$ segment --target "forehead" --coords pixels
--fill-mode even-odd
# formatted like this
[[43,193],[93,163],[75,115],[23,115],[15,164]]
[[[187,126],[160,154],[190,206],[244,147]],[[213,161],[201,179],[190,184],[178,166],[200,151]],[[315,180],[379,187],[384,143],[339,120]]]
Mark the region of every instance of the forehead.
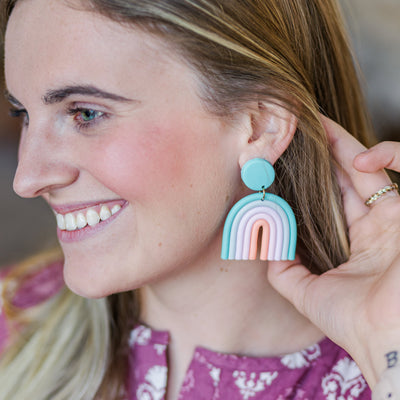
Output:
[[126,70],[129,65],[134,69],[143,68],[156,74],[161,74],[172,64],[178,64],[178,56],[164,40],[137,28],[124,26],[98,14],[67,5],[64,1],[40,0],[24,0],[17,3],[8,23],[5,41],[5,64],[7,85],[11,91],[16,79],[22,79],[26,74],[35,72],[38,85],[41,79],[49,81],[62,78],[68,81],[87,79],[94,80],[107,78],[110,84],[118,84],[120,80],[126,79]]
[[[72,46],[80,41],[85,39],[89,42],[96,37],[103,37],[103,39],[115,37],[123,31],[122,27],[96,14],[74,7],[70,7],[63,1],[37,0],[19,0],[10,17],[6,32],[6,50],[15,50],[23,47],[24,51],[34,53],[38,47],[43,51],[51,50],[55,47],[66,44]],[[12,46],[7,45],[12,41]]]

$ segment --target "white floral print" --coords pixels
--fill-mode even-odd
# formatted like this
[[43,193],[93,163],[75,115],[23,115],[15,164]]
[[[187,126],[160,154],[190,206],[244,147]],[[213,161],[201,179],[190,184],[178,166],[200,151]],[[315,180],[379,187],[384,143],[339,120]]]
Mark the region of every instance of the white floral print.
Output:
[[140,385],[137,390],[136,395],[137,400],[163,400],[166,391],[167,377],[167,367],[157,365],[150,368],[147,373],[145,377],[145,382]]
[[195,379],[193,370],[190,369],[187,373],[186,372],[185,378],[180,391],[179,398],[180,399],[182,398],[185,393],[189,392],[194,388],[195,384]]
[[353,400],[357,399],[367,386],[365,381],[358,367],[354,361],[347,357],[342,359],[333,367],[332,372],[325,376],[322,381],[322,388],[327,400]]
[[129,345],[132,346],[135,344],[142,346],[146,346],[150,342],[152,335],[152,333],[151,329],[141,325],[131,331],[130,337],[129,340]]
[[212,380],[214,388],[213,397],[206,400],[219,400],[220,398],[220,392],[219,387],[221,376],[221,369],[217,367],[206,359],[207,358],[198,351],[195,351],[194,358],[196,361],[204,365],[205,365],[209,372],[209,374]]
[[218,387],[220,380],[221,369],[216,367],[211,366],[209,367],[210,371],[209,373],[213,381],[214,387]]
[[313,360],[317,359],[321,354],[320,346],[317,344],[299,352],[293,353],[285,356],[281,358],[281,363],[287,367],[291,369],[301,368],[309,366]]
[[258,393],[265,390],[268,385],[269,387],[277,377],[279,372],[262,372],[260,373],[250,372],[249,377],[245,371],[234,371],[233,376],[235,379],[234,383],[239,389],[243,400],[247,400],[251,397],[253,397]]
[[157,354],[158,355],[160,356],[164,354],[166,350],[167,346],[164,344],[155,343],[153,346],[153,347],[155,350]]

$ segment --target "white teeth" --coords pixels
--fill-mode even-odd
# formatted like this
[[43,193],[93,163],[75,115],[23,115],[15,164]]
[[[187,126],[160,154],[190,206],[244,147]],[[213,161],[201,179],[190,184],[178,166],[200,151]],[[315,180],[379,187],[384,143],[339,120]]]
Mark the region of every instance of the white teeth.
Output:
[[99,215],[95,210],[91,209],[89,209],[86,214],[86,217],[88,225],[92,227],[98,224],[100,220],[100,216]]
[[100,213],[99,215],[101,220],[103,221],[111,217],[112,214],[107,206],[103,205],[101,208]]
[[65,224],[65,220],[64,216],[60,214],[56,214],[57,225],[60,230],[65,230],[66,228]]
[[115,204],[111,209],[105,205],[102,206],[99,213],[93,209],[87,209],[86,215],[82,212],[78,212],[75,216],[73,213],[61,214],[55,213],[56,215],[57,225],[60,230],[65,230],[72,231],[86,227],[88,224],[91,228],[95,226],[101,221],[105,221],[120,210],[122,206]]
[[80,229],[84,228],[88,223],[87,224],[87,220],[83,213],[81,213],[81,212],[77,214],[76,217],[77,228]]
[[77,227],[76,220],[73,214],[69,213],[65,215],[65,224],[66,230],[71,231],[75,230]]
[[111,210],[111,214],[113,215],[118,212],[121,208],[121,206],[117,204],[113,206]]

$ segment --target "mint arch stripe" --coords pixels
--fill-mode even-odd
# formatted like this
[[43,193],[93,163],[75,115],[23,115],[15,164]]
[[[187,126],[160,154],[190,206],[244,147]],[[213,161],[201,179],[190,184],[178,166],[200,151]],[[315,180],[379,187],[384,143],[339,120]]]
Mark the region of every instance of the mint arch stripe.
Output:
[[[289,241],[287,255],[287,259],[292,260],[295,258],[296,245],[297,239],[297,228],[294,214],[287,202],[278,196],[270,193],[265,193],[265,199],[262,200],[263,193],[255,193],[254,194],[247,196],[236,203],[232,208],[227,217],[225,224],[223,233],[221,257],[223,259],[234,259],[236,246],[236,233],[241,219],[247,212],[253,208],[261,206],[264,207],[266,206],[271,208],[281,216],[282,221],[287,219],[288,223],[289,235]],[[231,235],[234,231],[235,235]]]

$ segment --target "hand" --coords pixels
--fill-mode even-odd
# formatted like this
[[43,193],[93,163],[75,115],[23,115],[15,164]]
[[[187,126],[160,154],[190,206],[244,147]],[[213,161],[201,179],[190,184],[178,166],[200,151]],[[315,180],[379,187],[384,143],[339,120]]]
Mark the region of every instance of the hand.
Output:
[[395,142],[379,144],[368,151],[339,125],[323,116],[322,121],[328,135],[333,153],[338,165],[338,177],[342,192],[346,218],[349,230],[351,256],[347,262],[319,276],[311,274],[298,260],[293,262],[270,262],[269,267],[269,278],[272,285],[332,340],[345,349],[359,365],[371,389],[387,365],[385,354],[391,353],[392,361],[400,360],[400,197],[396,191],[388,193],[368,207],[364,203],[370,196],[391,183],[383,168],[389,168],[400,172],[400,143]]

